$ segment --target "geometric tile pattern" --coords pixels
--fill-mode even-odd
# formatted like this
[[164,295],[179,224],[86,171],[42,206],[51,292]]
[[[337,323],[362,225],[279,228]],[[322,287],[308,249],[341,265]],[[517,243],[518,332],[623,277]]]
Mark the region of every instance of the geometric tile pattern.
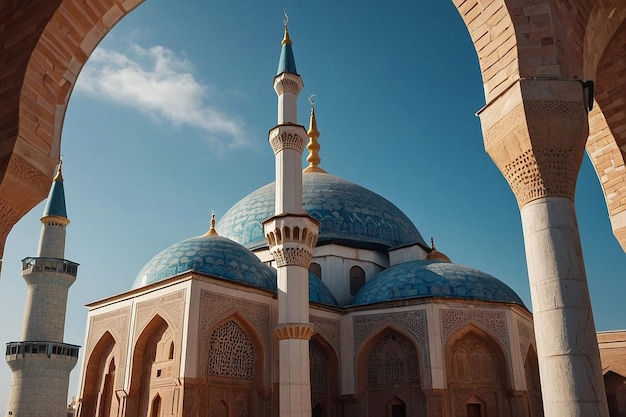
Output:
[[[354,247],[369,247],[373,246],[385,249],[416,243],[426,244],[414,224],[400,209],[381,196],[356,184],[326,173],[304,173],[303,178],[303,205],[308,214],[320,222],[318,242],[335,241]],[[275,183],[271,183],[253,192],[232,206],[219,221],[216,227],[221,236],[227,237],[251,249],[267,246],[261,223],[274,214],[275,202]]]
[[513,303],[524,306],[523,302],[513,290],[501,281],[491,275],[470,267],[442,261],[430,260],[418,260],[402,263],[394,266],[381,272],[368,281],[354,297],[352,304],[369,304],[386,301],[413,298],[437,297],[444,298],[456,298]]

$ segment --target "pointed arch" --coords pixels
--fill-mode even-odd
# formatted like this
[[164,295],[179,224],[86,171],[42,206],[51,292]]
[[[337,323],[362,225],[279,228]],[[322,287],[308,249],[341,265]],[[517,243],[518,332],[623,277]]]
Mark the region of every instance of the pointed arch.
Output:
[[[265,351],[261,338],[252,326],[240,313],[230,311],[212,324],[204,340],[198,342],[207,344],[207,348],[199,350],[206,352],[206,358],[199,358],[206,374],[206,393],[203,401],[207,401],[209,411],[211,415],[225,411],[228,416],[243,416],[254,415],[263,406],[263,396],[265,392]],[[219,405],[222,402],[225,408]]]
[[527,351],[524,362],[524,366],[526,382],[526,388],[528,400],[528,407],[531,417],[539,417],[544,415],[541,392],[541,387],[539,369],[538,358],[534,345],[530,344]]
[[107,416],[106,411],[110,412],[111,408],[117,408],[117,403],[113,404],[114,401],[113,394],[115,379],[115,356],[116,340],[109,331],[105,331],[95,345],[89,357],[85,362],[86,363],[81,396],[82,400],[81,411],[81,416]]
[[127,402],[127,412],[139,417],[146,416],[151,416],[152,400],[157,395],[161,398],[163,393],[159,391],[158,385],[164,385],[157,382],[172,376],[174,361],[168,358],[170,344],[173,340],[173,331],[167,321],[156,313],[143,329],[135,344],[132,359],[130,385]]
[[159,394],[156,394],[153,399],[150,406],[150,417],[160,417],[161,415],[161,398]]
[[317,403],[319,415],[333,415],[337,414],[333,398],[337,398],[340,394],[339,383],[339,373],[340,367],[339,358],[336,352],[330,343],[322,336],[316,332],[312,337],[309,342],[310,373],[311,389],[311,403],[314,407]]
[[[445,356],[447,383],[453,415],[470,412],[474,413],[479,412],[478,416],[489,415],[497,415],[505,417],[510,416],[510,396],[509,392],[511,385],[509,378],[508,363],[506,355],[497,339],[487,333],[473,323],[469,323],[455,332],[448,340],[445,347]],[[479,408],[474,404],[483,404]]]
[[356,388],[359,401],[365,402],[361,406],[367,410],[368,415],[387,415],[389,405],[395,398],[405,404],[406,415],[412,415],[426,410],[426,397],[422,390],[423,368],[419,346],[413,336],[404,329],[386,323],[370,335],[357,352],[355,365],[356,371]]

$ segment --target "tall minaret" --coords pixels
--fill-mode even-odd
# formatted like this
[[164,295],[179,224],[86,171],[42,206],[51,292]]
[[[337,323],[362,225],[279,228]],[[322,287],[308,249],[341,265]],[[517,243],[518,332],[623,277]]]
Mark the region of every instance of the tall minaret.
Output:
[[11,387],[7,408],[7,415],[21,417],[65,417],[67,413],[67,403],[69,376],[77,361],[79,346],[63,343],[67,296],[69,288],[76,279],[78,264],[64,259],[66,227],[69,223],[66,212],[61,163],[54,178],[41,221],[42,227],[37,257],[25,258],[22,262],[22,275],[27,284],[28,289],[22,335],[22,341],[6,343],[6,360],[12,371]]
[[275,154],[276,178],[275,215],[263,223],[265,235],[277,268],[278,306],[278,324],[274,331],[279,341],[279,416],[284,417],[311,417],[310,373],[309,364],[309,340],[313,332],[309,317],[308,270],[318,235],[319,223],[304,211],[302,203],[302,155],[307,137],[306,129],[297,123],[297,97],[303,86],[302,78],[297,74],[286,18],[284,25],[284,36],[277,75],[274,79],[274,88],[278,97],[278,125],[269,131],[269,141]]

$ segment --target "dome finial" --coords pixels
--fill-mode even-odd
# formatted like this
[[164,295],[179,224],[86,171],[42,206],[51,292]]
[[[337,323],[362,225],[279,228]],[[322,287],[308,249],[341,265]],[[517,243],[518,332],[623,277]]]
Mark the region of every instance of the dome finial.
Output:
[[451,261],[449,257],[443,253],[438,251],[435,246],[433,237],[431,237],[431,249],[429,253],[427,254],[426,259],[431,260],[438,260],[451,263]]
[[310,139],[307,148],[309,152],[309,156],[307,157],[307,161],[309,164],[303,171],[304,173],[313,172],[319,172],[323,173],[327,172],[318,166],[321,161],[319,154],[320,147],[318,140],[320,134],[317,128],[315,113],[315,95],[310,95],[308,99],[311,105],[311,112],[309,129],[307,133]]
[[59,162],[57,167],[57,171],[54,178],[53,179],[54,182],[59,181],[63,182],[62,171],[62,165],[63,161],[61,155],[59,158]]
[[209,231],[203,236],[218,236],[218,234],[216,230],[215,229],[215,213],[216,212],[212,211],[211,220],[211,225]]
[[283,46],[284,45],[292,45],[292,42],[289,36],[288,28],[288,24],[289,18],[285,8],[284,12],[284,16],[285,16],[283,24],[284,24],[284,37],[282,41]]

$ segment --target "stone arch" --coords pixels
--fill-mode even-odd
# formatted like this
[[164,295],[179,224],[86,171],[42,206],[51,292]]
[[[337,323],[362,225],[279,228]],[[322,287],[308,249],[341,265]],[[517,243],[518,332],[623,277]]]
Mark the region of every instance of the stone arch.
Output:
[[423,364],[420,359],[422,357],[417,341],[405,330],[389,324],[380,327],[369,336],[360,347],[356,355],[355,365],[356,379],[356,395],[360,410],[366,410],[366,415],[386,415],[388,403],[396,398],[406,404],[407,415],[420,415],[426,413],[426,397],[422,390],[423,382]]
[[535,347],[531,344],[528,348],[524,361],[525,378],[529,412],[531,417],[539,417],[544,415],[542,402],[538,358]]
[[111,415],[111,411],[116,411],[119,405],[113,395],[115,380],[116,366],[115,359],[117,350],[116,347],[116,341],[109,331],[106,331],[100,338],[94,347],[86,362],[84,377],[81,395],[82,401],[80,411],[81,416],[107,416]]
[[152,408],[152,401],[158,394],[160,407],[164,406],[161,402],[166,400],[168,394],[172,394],[172,385],[165,387],[162,381],[177,377],[174,373],[174,360],[168,360],[169,348],[174,336],[172,329],[168,322],[156,313],[142,330],[134,346],[132,359],[130,381],[127,404],[127,412],[138,417],[147,416]]
[[261,339],[250,323],[237,312],[231,312],[212,323],[206,339],[198,342],[207,344],[207,358],[199,358],[200,363],[199,374],[205,376],[204,392],[203,397],[207,405],[201,405],[200,409],[207,407],[212,416],[214,405],[222,402],[226,407],[227,415],[256,415],[261,413],[264,407],[265,381],[266,366],[265,361],[265,350]]
[[311,393],[311,404],[312,408],[319,404],[321,415],[337,415],[339,411],[335,409],[336,399],[339,398],[340,392],[339,370],[341,369],[338,355],[332,345],[322,336],[316,332],[309,341],[309,346]]
[[510,416],[510,395],[511,383],[509,377],[509,368],[505,353],[497,340],[473,324],[468,324],[454,333],[448,340],[445,346],[445,359],[447,383],[451,412],[451,416],[463,416],[468,410],[467,404],[470,399],[484,402],[484,415],[496,415],[504,417]]
[[605,373],[603,378],[604,380],[606,391],[610,417],[621,417],[626,415],[626,377],[616,372],[610,370]]
[[[626,197],[626,186],[622,180],[625,170],[626,134],[624,134],[626,123],[622,116],[623,108],[622,102],[626,89],[626,77],[624,73],[626,65],[623,59],[623,46],[626,41],[626,23],[624,19],[626,12],[625,8],[618,19],[606,19],[611,30],[609,39],[598,39],[596,43],[602,43],[601,55],[596,54],[591,56],[589,60],[594,60],[595,65],[589,70],[594,72],[596,83],[595,95],[596,105],[590,116],[590,135],[586,145],[587,151],[601,184],[612,225],[613,232],[622,246],[626,250],[626,206],[622,203]],[[610,11],[605,9],[597,14],[606,18]],[[621,21],[620,25],[616,26],[617,20]]]

